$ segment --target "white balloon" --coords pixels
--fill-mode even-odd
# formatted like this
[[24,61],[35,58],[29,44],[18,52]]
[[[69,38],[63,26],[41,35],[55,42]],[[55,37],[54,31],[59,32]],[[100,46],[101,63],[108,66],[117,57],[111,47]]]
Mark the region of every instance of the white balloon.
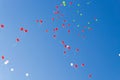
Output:
[[24,74],[26,75],[27,78],[29,75],[29,73]]
[[71,63],[69,64],[72,66],[75,64]]
[[4,63],[6,66],[9,62],[9,60],[6,60]]
[[120,53],[118,54],[119,56],[120,58]]
[[13,72],[14,70],[14,68],[12,68],[9,70]]

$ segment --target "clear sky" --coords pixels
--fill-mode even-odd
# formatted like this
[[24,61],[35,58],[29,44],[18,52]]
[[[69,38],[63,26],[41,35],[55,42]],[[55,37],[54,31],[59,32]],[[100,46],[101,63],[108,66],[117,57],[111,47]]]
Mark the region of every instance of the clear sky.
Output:
[[[62,0],[0,0],[0,24],[4,24],[5,28],[0,28],[0,56],[5,56],[5,59],[3,61],[0,57],[0,80],[120,80],[120,58],[119,56],[120,50],[120,1],[118,0],[64,0],[66,5],[67,6],[60,6]],[[64,40],[66,45],[68,45],[72,48],[69,50],[64,48],[64,47],[61,43],[62,40]],[[56,9],[57,4],[59,7],[60,14],[55,14],[54,13]],[[78,68],[77,69],[70,65],[70,63],[77,64]],[[28,32],[20,31],[21,27],[28,30]],[[62,27],[62,23],[66,25],[70,24],[70,27],[68,26],[65,28]],[[9,63],[5,66],[4,62],[9,59]],[[42,23],[37,23],[36,20],[42,20]],[[58,28],[58,31],[54,32],[53,31],[54,28]],[[20,38],[20,42],[16,42],[16,38]],[[30,73],[28,77],[25,76],[26,73]],[[79,52],[75,52],[77,48],[79,48]],[[12,67],[15,71],[9,71]],[[90,79],[88,76],[90,73],[92,76]],[[64,13],[64,17],[59,15]],[[54,40],[53,35],[57,35]],[[86,64],[83,68],[81,64]],[[68,4],[72,1],[72,5]],[[53,18],[55,19],[54,21],[50,20]],[[89,30],[90,27],[93,30]],[[67,31],[70,30],[70,33]],[[66,51],[66,54],[63,52]],[[66,20],[66,22],[63,21]],[[48,30],[48,32],[45,31]]]

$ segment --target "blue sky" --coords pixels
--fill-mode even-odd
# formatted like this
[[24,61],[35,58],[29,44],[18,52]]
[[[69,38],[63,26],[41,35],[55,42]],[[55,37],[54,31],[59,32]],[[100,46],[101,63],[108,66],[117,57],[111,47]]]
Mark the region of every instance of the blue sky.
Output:
[[[66,0],[67,6],[65,7],[60,7],[59,9],[65,16],[53,22],[51,20],[52,17],[57,17],[53,13],[55,10],[55,6],[61,4],[62,0],[24,0],[0,0],[0,24],[4,24],[6,28],[2,29],[0,27],[0,56],[5,55],[5,60],[9,60],[11,62],[7,65],[2,64],[5,61],[0,60],[0,80],[120,80],[120,58],[118,55],[120,52],[120,15],[119,17],[120,11],[120,0],[111,0],[107,1],[103,0],[71,0],[71,1],[75,1],[72,6],[68,5],[70,0]],[[66,56],[63,53],[64,49],[61,43],[61,40],[64,40],[67,44],[71,45],[71,50],[67,52]],[[71,24],[70,28],[64,29],[61,26],[62,22],[65,18],[69,24]],[[94,29],[90,31],[86,30],[85,33],[80,33],[83,26],[89,26]],[[54,33],[52,31],[56,26],[60,29],[56,32],[57,38],[55,39],[51,38]],[[79,65],[79,69],[75,69],[69,65],[71,62],[75,63]],[[28,29],[28,33],[21,32],[19,29],[21,26]],[[36,23],[36,19],[43,19],[43,24]],[[84,39],[78,36],[78,32],[79,33],[87,37]],[[15,41],[18,36],[22,40],[18,43]],[[10,68],[14,67],[15,71],[11,73]],[[30,76],[26,78],[25,73],[29,72]],[[76,13],[77,10],[84,15],[82,16]],[[80,50],[77,54],[75,51],[76,48],[79,48]],[[81,63],[85,63],[85,68],[81,67]],[[92,78],[89,79],[87,75],[92,74]],[[67,33],[67,29],[71,30],[70,34]],[[90,1],[91,3],[88,5],[85,3]],[[94,20],[95,16],[98,20],[97,22]],[[45,31],[47,28],[49,31],[47,34]],[[80,24],[80,28],[77,27],[77,24]],[[87,24],[88,20],[91,24],[89,25]],[[80,5],[80,7],[77,6],[78,2]],[[75,22],[71,22],[74,18]]]

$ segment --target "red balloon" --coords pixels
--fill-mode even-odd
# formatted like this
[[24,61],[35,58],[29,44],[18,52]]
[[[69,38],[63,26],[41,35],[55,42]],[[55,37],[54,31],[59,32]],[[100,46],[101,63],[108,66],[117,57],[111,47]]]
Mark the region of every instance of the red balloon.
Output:
[[25,28],[21,27],[20,30],[23,31],[24,29]]
[[65,28],[65,24],[62,24],[62,27]]
[[79,49],[77,47],[76,51],[79,52]]
[[63,21],[66,22],[66,20]]
[[86,66],[84,65],[86,64],[81,64],[82,67]]
[[68,33],[70,33],[70,30],[68,30]]
[[74,67],[77,68],[78,68],[78,64],[75,64]]
[[57,9],[60,7],[57,5],[56,8]]
[[67,47],[70,51],[71,47],[70,46]]
[[19,42],[21,40],[18,38],[16,38],[16,42]]
[[66,54],[66,51],[64,51],[64,54]]
[[56,32],[58,29],[59,28],[55,28]]
[[64,41],[62,41],[62,44],[65,45]]
[[68,45],[64,45],[65,49],[67,46]]
[[36,20],[36,23],[40,22],[38,21],[40,20]]
[[56,38],[56,35],[53,35],[53,38]]
[[52,18],[52,21],[54,21],[54,18]]
[[5,57],[4,56],[0,57],[2,58],[3,61]]
[[4,28],[4,25],[2,23],[0,26],[2,28]]
[[74,3],[72,2],[68,3],[71,5]]
[[82,32],[85,32],[85,30],[82,30]]
[[28,32],[28,30],[24,30],[24,32]]
[[43,20],[41,18],[40,23],[43,23]]
[[92,74],[89,74],[88,77],[91,78],[92,76]]
[[48,32],[48,30],[45,31]]
[[68,28],[70,25],[71,24],[68,24]]

